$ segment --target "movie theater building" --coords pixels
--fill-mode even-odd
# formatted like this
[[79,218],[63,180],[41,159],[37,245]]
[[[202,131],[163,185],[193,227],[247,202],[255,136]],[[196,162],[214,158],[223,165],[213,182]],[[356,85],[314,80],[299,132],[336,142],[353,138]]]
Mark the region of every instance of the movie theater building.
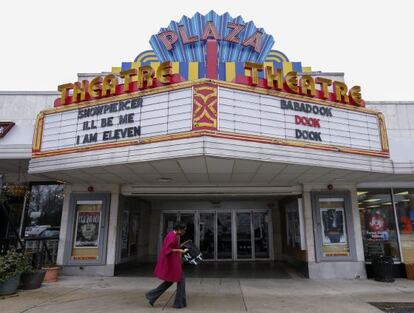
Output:
[[[414,125],[409,116],[414,116],[414,102],[365,102],[360,86],[347,86],[343,73],[324,73],[290,60],[284,53],[273,49],[275,39],[251,21],[212,11],[205,15],[199,14],[172,22],[150,38],[151,49],[140,53],[133,61],[99,74],[78,74],[78,81],[60,85],[57,92],[44,93],[4,92],[0,93],[0,138],[0,171],[5,186],[28,181],[32,186],[52,184],[53,193],[61,200],[60,236],[57,260],[66,275],[113,275],[125,264],[139,264],[155,261],[163,237],[178,220],[188,225],[186,239],[192,239],[200,248],[207,262],[260,262],[285,261],[310,278],[365,278],[373,256],[379,254],[392,256],[400,275],[404,275],[404,264],[414,263]],[[30,225],[27,221],[37,209],[29,193],[24,204],[20,230],[23,234]]]

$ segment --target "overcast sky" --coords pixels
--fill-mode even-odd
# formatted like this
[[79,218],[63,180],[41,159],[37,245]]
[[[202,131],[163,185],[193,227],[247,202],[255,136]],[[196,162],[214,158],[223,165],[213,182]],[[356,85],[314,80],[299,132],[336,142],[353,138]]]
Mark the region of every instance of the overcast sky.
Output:
[[56,90],[59,84],[75,81],[77,73],[109,71],[112,66],[119,66],[124,61],[132,61],[139,52],[150,48],[149,38],[172,20],[179,20],[182,15],[192,16],[197,11],[204,14],[213,8],[219,15],[227,11],[233,16],[242,15],[245,21],[253,20],[258,27],[263,27],[267,33],[273,35],[275,42],[273,48],[282,51],[293,61],[301,61],[304,66],[311,66],[313,70],[344,72],[346,81],[349,85],[360,84],[365,100],[413,100],[414,48],[414,20],[413,16],[414,2],[407,0],[382,1],[356,0],[336,1],[308,0],[282,1],[208,0],[131,1],[115,0],[29,1],[7,0],[0,3],[0,24],[1,44],[0,55],[1,83],[0,90]]

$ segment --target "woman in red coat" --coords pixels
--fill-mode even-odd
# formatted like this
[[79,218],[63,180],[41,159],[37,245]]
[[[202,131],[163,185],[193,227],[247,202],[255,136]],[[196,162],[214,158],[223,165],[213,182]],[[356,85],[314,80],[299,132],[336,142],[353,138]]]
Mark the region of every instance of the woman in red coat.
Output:
[[183,274],[181,262],[181,254],[185,253],[188,249],[181,249],[180,242],[180,236],[184,235],[186,228],[185,224],[180,223],[180,224],[175,225],[174,230],[168,233],[164,239],[161,251],[153,274],[158,278],[164,281],[156,288],[149,291],[146,295],[150,305],[153,306],[155,302],[173,283],[177,282],[177,291],[174,304],[174,308],[182,308],[186,307],[185,279]]

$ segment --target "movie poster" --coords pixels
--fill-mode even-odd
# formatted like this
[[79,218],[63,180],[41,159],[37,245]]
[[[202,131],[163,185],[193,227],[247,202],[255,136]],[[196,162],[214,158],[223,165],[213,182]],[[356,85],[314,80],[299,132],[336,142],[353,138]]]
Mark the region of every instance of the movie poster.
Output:
[[75,248],[85,248],[98,247],[99,237],[100,224],[100,220],[101,212],[99,211],[89,211],[83,210],[77,212],[77,220],[76,231]]
[[367,223],[366,239],[376,241],[388,241],[390,237],[389,217],[388,218],[387,210],[382,208],[377,209],[373,210],[366,209],[365,211]]
[[347,244],[347,235],[345,229],[345,225],[344,208],[321,208],[322,230],[323,245],[328,245]]

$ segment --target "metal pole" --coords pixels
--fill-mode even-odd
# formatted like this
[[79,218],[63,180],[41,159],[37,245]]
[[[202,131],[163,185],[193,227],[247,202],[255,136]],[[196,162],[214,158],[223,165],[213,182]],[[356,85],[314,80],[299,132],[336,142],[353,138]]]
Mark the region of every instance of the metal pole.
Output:
[[404,263],[403,251],[402,248],[400,234],[399,223],[398,216],[396,210],[396,205],[394,193],[394,188],[390,188],[391,194],[391,198],[393,211],[395,223],[396,230],[397,236],[397,240],[400,256],[400,263]]

